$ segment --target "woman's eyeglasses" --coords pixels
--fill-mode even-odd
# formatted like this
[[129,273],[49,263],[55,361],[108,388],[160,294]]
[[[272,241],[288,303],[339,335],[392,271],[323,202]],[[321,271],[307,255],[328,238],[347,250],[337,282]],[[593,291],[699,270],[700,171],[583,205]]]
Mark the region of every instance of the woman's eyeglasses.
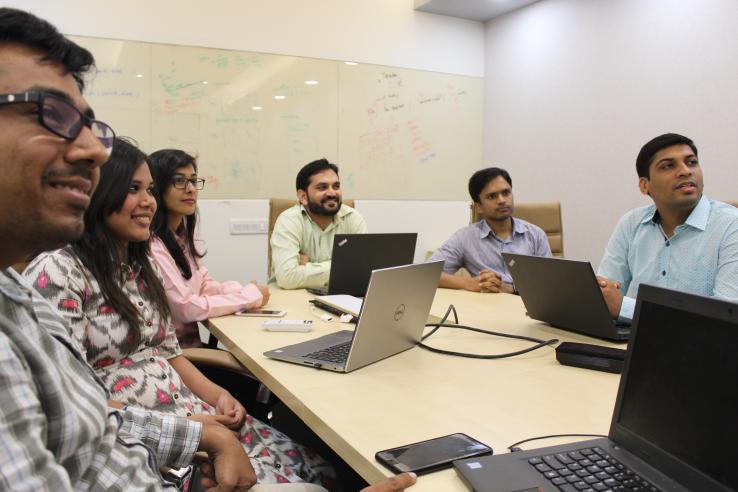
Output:
[[89,127],[94,136],[98,138],[109,155],[112,151],[115,134],[111,127],[105,123],[85,115],[67,100],[57,95],[39,91],[29,91],[24,93],[0,94],[0,105],[12,104],[33,103],[37,104],[37,115],[39,124],[56,135],[71,141],[76,139],[84,126]]
[[188,183],[192,185],[196,190],[203,190],[205,183],[205,179],[201,178],[187,178],[181,175],[177,175],[172,179],[172,183],[175,188],[180,189],[186,189]]

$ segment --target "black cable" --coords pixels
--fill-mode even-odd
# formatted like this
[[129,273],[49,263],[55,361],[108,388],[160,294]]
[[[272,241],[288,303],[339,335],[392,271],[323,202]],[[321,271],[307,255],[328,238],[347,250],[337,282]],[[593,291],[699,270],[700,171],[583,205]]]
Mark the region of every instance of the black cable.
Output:
[[[557,339],[544,340],[523,335],[516,335],[496,332],[458,324],[458,315],[454,305],[449,305],[449,307],[439,323],[429,323],[425,325],[434,327],[430,332],[423,336],[418,344],[422,348],[432,352],[447,355],[479,359],[499,359],[511,357],[524,354],[546,346],[554,345],[560,341]],[[488,355],[464,353],[439,349],[425,345],[422,341],[433,335],[442,327],[462,329],[490,335],[534,342],[536,345],[514,352],[509,353]],[[452,312],[454,315],[454,324],[444,323]]]
[[555,435],[550,435],[534,437],[525,439],[515,443],[514,443],[506,448],[512,452],[520,451],[520,449],[514,449],[520,445],[532,441],[552,438],[567,437],[596,437],[607,438],[608,436],[596,434],[557,434]]

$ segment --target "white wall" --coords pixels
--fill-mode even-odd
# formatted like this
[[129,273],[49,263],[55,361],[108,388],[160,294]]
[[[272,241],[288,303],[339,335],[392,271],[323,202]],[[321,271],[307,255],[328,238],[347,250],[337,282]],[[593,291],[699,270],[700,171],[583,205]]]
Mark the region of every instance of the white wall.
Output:
[[511,172],[517,201],[554,200],[562,201],[566,257],[599,261],[612,228],[625,210],[651,202],[638,192],[634,160],[641,146],[654,136],[671,131],[687,135],[697,143],[705,176],[705,193],[713,199],[738,199],[738,169],[733,161],[738,153],[738,3],[734,0],[546,0],[486,23],[485,117],[484,162],[505,167]]
[[5,0],[3,4],[28,10],[50,21],[67,34],[233,49],[341,60],[346,60],[483,77],[484,57],[484,28],[481,23],[414,11],[413,0],[131,0],[124,2],[111,2],[87,0]]
[[[69,34],[255,51],[330,59],[346,60],[482,77],[484,73],[484,26],[480,23],[413,11],[413,0],[207,0],[131,0],[121,3],[80,0],[5,0],[4,5],[28,10],[52,22],[63,32]],[[229,219],[247,219],[268,220],[268,202],[264,200],[203,200],[200,204],[202,237],[206,240],[208,253],[204,260],[215,278],[267,281],[267,242],[265,234],[234,236],[229,234]],[[420,235],[417,250],[419,259],[424,259],[426,250],[438,247],[444,238],[469,220],[464,204],[457,202],[406,202],[362,201],[359,205],[372,232],[418,231]],[[398,208],[409,215],[401,220],[388,221],[386,217],[399,217]]]

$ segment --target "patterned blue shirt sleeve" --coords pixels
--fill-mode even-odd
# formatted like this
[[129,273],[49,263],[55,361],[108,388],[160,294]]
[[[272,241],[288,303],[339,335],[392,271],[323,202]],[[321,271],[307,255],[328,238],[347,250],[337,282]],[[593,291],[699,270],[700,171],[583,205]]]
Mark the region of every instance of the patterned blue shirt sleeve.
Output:
[[625,296],[632,278],[628,262],[628,253],[633,237],[633,232],[636,220],[632,211],[621,218],[611,236],[598,269],[597,275],[621,282],[621,292],[624,296],[619,315],[618,321],[628,323],[632,320],[636,299]]
[[[720,245],[718,256],[718,267],[715,279],[713,295],[715,296],[733,301],[738,301],[738,219],[726,230]],[[736,216],[738,217],[738,210],[736,210]]]
[[443,272],[453,274],[461,268],[464,264],[464,246],[461,235],[466,231],[466,227],[457,231],[439,248],[432,254],[428,261],[444,261]]
[[533,254],[534,256],[551,257],[552,254],[549,242],[545,232],[539,227],[535,227],[530,230],[534,231],[535,241],[535,248]]

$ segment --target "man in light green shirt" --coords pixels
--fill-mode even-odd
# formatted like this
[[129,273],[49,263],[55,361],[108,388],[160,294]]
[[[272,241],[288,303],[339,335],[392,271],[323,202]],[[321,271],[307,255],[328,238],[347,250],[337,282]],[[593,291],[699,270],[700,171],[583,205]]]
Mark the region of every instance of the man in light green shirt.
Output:
[[333,242],[335,234],[367,233],[367,229],[363,217],[354,209],[342,204],[342,196],[337,166],[323,159],[312,162],[303,167],[297,175],[296,184],[297,196],[299,203],[283,212],[277,219],[270,241],[272,252],[272,269],[270,282],[275,282],[282,289],[314,288],[328,285]]

